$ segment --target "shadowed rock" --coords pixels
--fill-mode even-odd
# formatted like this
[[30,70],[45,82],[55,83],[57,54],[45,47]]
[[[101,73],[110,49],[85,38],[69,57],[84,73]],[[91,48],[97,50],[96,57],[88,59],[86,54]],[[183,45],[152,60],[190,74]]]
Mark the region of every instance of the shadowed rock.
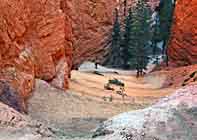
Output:
[[24,102],[16,91],[9,86],[8,83],[0,81],[0,101],[9,106],[22,113],[26,113],[26,108]]

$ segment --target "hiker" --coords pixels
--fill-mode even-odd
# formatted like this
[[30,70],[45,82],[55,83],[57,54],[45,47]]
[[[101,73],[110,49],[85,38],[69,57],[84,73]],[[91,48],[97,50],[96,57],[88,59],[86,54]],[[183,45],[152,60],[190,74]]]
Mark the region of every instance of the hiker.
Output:
[[124,87],[120,87],[120,90],[115,92],[117,93],[115,94],[118,94],[122,96],[122,100],[124,100],[125,96],[127,96],[127,93],[126,95]]
[[112,94],[109,98],[109,101],[112,102],[113,101],[113,97]]
[[95,69],[99,69],[98,68],[99,63],[97,62],[95,62]]

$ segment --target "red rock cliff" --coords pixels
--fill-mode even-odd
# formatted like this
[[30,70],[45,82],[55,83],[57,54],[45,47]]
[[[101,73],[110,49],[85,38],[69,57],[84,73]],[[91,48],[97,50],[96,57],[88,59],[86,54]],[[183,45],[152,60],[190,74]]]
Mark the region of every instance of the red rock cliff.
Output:
[[183,65],[187,65],[196,64],[197,62],[197,11],[197,1],[195,0],[177,0],[176,3],[175,13],[174,18],[174,24],[172,30],[172,35],[170,43],[168,48],[168,52],[170,60],[170,62],[175,64],[179,66]]
[[[113,16],[115,7],[119,7],[120,13],[121,15],[124,10],[123,0],[43,0],[0,0],[0,100],[12,106],[17,101],[23,103],[17,103],[19,107],[15,107],[19,110],[26,110],[25,103],[34,87],[35,78],[46,80],[56,87],[64,89],[68,88],[68,79],[72,65],[76,67],[84,61],[87,60],[94,60],[96,59],[103,60],[107,52],[107,47],[110,42],[111,30],[114,16]],[[158,0],[150,0],[150,4],[154,7]],[[132,5],[134,0],[128,0],[128,6]],[[10,95],[9,99],[4,94]]]
[[[17,94],[19,94],[24,103],[29,96],[34,86],[34,79],[39,78],[50,82],[57,87],[65,89],[68,88],[68,74],[70,70],[71,66],[71,59],[70,59],[72,52],[71,30],[71,26],[66,15],[61,9],[60,0],[49,0],[51,1],[43,0],[0,0],[0,80],[6,82],[11,87],[15,89]],[[0,95],[3,99],[5,92],[1,92],[5,90],[1,90]],[[25,102],[22,107],[25,111]]]
[[98,57],[101,61],[106,52],[106,47],[108,43],[110,32],[111,26],[112,28],[113,18],[113,12],[118,3],[116,0],[107,0],[109,1],[103,0],[74,0],[66,1],[64,0],[63,7],[63,9],[65,9],[70,12],[68,12],[69,17],[71,17],[72,24],[73,30],[73,38],[74,42],[73,47],[74,49],[73,62],[76,67],[84,61],[87,60],[93,60]]

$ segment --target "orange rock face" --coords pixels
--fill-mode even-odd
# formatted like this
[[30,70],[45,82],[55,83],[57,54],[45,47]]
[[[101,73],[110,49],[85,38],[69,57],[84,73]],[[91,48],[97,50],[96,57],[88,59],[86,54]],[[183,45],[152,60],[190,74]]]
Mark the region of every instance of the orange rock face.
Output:
[[107,0],[109,1],[103,0],[72,0],[66,1],[64,0],[64,2],[62,6],[67,12],[71,20],[73,29],[73,40],[74,44],[73,45],[74,51],[73,60],[74,66],[77,66],[86,60],[92,60],[92,61],[97,58],[101,60],[102,60],[106,52],[106,46],[107,48],[109,42],[110,32],[112,26],[113,20],[113,12],[118,3],[117,0]]
[[16,89],[16,93],[20,95],[24,101],[24,103],[29,96],[34,86],[34,79],[37,78],[52,82],[54,86],[64,89],[68,88],[68,76],[70,72],[71,66],[72,49],[71,26],[68,19],[67,15],[61,10],[60,0],[52,0],[48,1],[44,0],[0,0],[0,80],[7,82],[10,87]]
[[174,24],[172,30],[172,37],[168,48],[168,52],[171,64],[172,63],[174,63],[179,66],[184,65],[196,64],[197,62],[197,11],[196,13],[197,7],[197,1],[195,0],[177,0],[176,3],[175,13],[174,18]]
[[[18,95],[22,101],[22,110],[26,110],[26,101],[34,87],[35,79],[36,78],[42,79],[49,82],[56,87],[63,89],[68,89],[68,80],[72,66],[76,67],[84,61],[89,60],[93,61],[96,59],[103,60],[107,52],[110,41],[111,31],[114,19],[114,10],[118,7],[121,15],[124,11],[124,7],[123,0],[47,0],[0,0],[0,80],[4,83]],[[134,0],[128,0],[128,5],[131,6]],[[7,93],[2,90],[0,98],[5,96],[3,95]],[[154,8],[154,5],[156,0],[150,0]],[[14,104],[8,102],[7,104]]]

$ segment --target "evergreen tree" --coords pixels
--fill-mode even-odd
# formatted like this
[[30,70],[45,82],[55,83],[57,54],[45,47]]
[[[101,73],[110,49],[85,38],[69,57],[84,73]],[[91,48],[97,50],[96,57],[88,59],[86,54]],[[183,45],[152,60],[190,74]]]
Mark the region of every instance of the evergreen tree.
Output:
[[131,39],[131,43],[132,47],[130,48],[130,52],[132,56],[130,61],[133,63],[137,71],[137,74],[142,74],[143,72],[143,70],[145,70],[149,60],[148,53],[148,43],[150,39],[150,23],[149,25],[150,17],[150,10],[147,4],[142,0],[138,0],[133,16],[134,20],[133,19],[132,29],[133,35]]
[[115,15],[115,21],[113,26],[112,37],[112,41],[110,49],[109,57],[106,63],[108,64],[106,65],[109,65],[113,67],[121,67],[122,62],[121,57],[121,52],[120,48],[121,40],[121,28],[119,18],[118,10],[116,9],[115,13],[116,17]]
[[163,54],[166,54],[167,60],[167,66],[168,64],[168,58],[166,46],[168,45],[168,41],[170,36],[171,31],[171,27],[173,18],[174,6],[174,2],[173,4],[172,0],[162,0],[160,1],[159,10],[160,26],[160,36],[162,41],[163,39]]
[[124,16],[126,16],[127,12],[127,0],[124,0]]
[[122,54],[123,63],[122,67],[125,69],[127,69],[132,68],[132,64],[130,60],[132,56],[131,49],[132,51],[132,39],[133,35],[132,26],[133,21],[132,18],[132,11],[130,7],[129,12],[129,13],[125,20],[125,26],[123,38],[121,46],[121,50]]

